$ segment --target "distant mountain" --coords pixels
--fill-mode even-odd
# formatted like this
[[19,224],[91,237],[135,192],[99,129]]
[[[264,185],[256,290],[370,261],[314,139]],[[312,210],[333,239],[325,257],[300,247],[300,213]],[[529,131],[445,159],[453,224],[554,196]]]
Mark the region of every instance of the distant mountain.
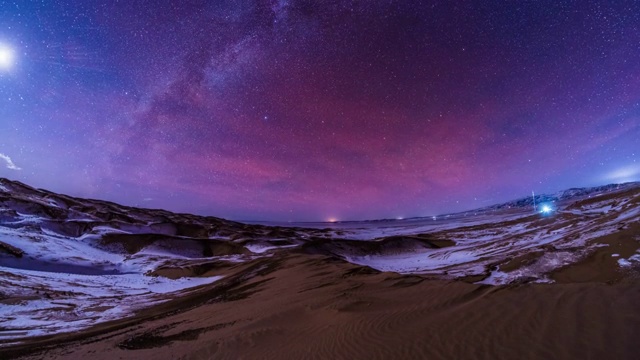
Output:
[[[549,203],[553,203],[561,201],[574,199],[578,197],[587,197],[613,191],[622,190],[640,187],[640,182],[627,182],[629,183],[617,184],[610,184],[596,187],[578,188],[572,188],[560,191],[553,194],[541,194],[535,195],[535,204]],[[491,210],[495,210],[509,208],[533,207],[534,196],[529,196],[522,198],[499,204],[493,205],[479,209],[476,211]]]

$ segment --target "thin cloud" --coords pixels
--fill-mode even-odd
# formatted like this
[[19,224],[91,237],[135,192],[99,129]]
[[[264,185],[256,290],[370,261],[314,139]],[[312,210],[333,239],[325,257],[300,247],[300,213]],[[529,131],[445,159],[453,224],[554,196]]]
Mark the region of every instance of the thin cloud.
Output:
[[625,167],[619,168],[615,170],[606,175],[605,178],[607,181],[611,181],[619,183],[627,182],[636,181],[640,179],[640,165],[630,165]]
[[6,166],[8,169],[15,170],[21,170],[21,168],[15,165],[10,157],[4,154],[0,153],[0,159],[4,160],[6,162]]

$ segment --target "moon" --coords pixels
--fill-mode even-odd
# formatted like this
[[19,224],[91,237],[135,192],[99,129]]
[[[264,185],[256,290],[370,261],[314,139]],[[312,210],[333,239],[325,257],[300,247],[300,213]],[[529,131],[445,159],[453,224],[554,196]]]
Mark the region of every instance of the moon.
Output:
[[13,49],[5,45],[1,44],[0,45],[0,69],[5,70],[10,70],[14,63],[14,58],[15,58]]

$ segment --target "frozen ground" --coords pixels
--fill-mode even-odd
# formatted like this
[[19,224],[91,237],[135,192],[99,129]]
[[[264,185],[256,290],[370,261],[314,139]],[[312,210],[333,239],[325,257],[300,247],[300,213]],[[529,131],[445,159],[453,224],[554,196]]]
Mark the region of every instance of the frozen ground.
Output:
[[[142,309],[190,293],[219,280],[225,274],[217,269],[289,252],[323,254],[384,271],[424,274],[445,279],[476,277],[478,282],[497,285],[518,281],[549,282],[548,273],[578,261],[599,247],[606,246],[601,240],[640,221],[640,185],[632,184],[589,191],[577,191],[553,203],[555,210],[548,214],[535,213],[528,204],[491,207],[468,213],[416,219],[325,224],[291,224],[287,227],[243,224],[216,218],[172,213],[161,210],[135,209],[97,200],[77,199],[32,188],[0,178],[0,347],[28,337],[74,331],[100,323],[133,315]],[[640,265],[640,254],[614,256],[621,269]]]
[[[0,228],[0,241],[25,252],[20,258],[4,253],[0,254],[0,339],[17,338],[78,330],[98,323],[123,318],[140,309],[166,301],[193,287],[214,282],[221,277],[169,279],[144,275],[166,260],[176,258],[175,254],[159,254],[151,252],[143,252],[134,256],[106,251],[100,248],[96,234],[86,235],[76,238],[65,236],[46,230],[34,230],[40,220],[33,216],[18,214],[18,221],[12,222],[5,221]],[[33,226],[13,228],[19,224]]]
[[[481,282],[489,284],[504,284],[523,279],[528,279],[541,282],[549,282],[545,274],[578,261],[598,247],[606,245],[597,241],[640,221],[640,191],[633,191],[624,198],[595,195],[581,202],[571,201],[557,204],[556,210],[548,214],[535,213],[527,208],[510,211],[502,214],[498,211],[490,215],[484,214],[474,220],[470,218],[461,223],[457,221],[444,225],[425,226],[418,229],[436,239],[454,240],[455,246],[433,249],[419,249],[394,255],[376,254],[357,256],[344,255],[348,261],[386,271],[405,273],[416,273],[460,277],[486,274],[487,269],[491,270],[490,276]],[[515,259],[528,257],[525,265],[508,272],[500,271],[500,264]],[[384,234],[409,235],[408,229],[396,228],[391,231],[385,230]],[[640,259],[637,255],[632,260],[620,259],[619,264],[624,265]],[[363,233],[371,233],[372,229],[365,229]],[[361,233],[355,232],[356,237],[360,237]],[[635,242],[639,239],[628,239]]]

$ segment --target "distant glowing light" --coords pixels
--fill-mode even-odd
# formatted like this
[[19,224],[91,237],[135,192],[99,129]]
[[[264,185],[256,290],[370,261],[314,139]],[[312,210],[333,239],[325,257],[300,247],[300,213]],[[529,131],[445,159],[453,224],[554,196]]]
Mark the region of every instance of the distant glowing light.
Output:
[[6,70],[10,69],[13,65],[15,56],[14,55],[14,50],[9,47],[5,45],[0,44],[0,69]]
[[554,210],[552,206],[548,204],[544,204],[540,206],[540,213],[545,214],[545,215],[548,214],[552,213]]
[[327,221],[331,223],[334,223],[338,221],[336,218],[329,218]]

